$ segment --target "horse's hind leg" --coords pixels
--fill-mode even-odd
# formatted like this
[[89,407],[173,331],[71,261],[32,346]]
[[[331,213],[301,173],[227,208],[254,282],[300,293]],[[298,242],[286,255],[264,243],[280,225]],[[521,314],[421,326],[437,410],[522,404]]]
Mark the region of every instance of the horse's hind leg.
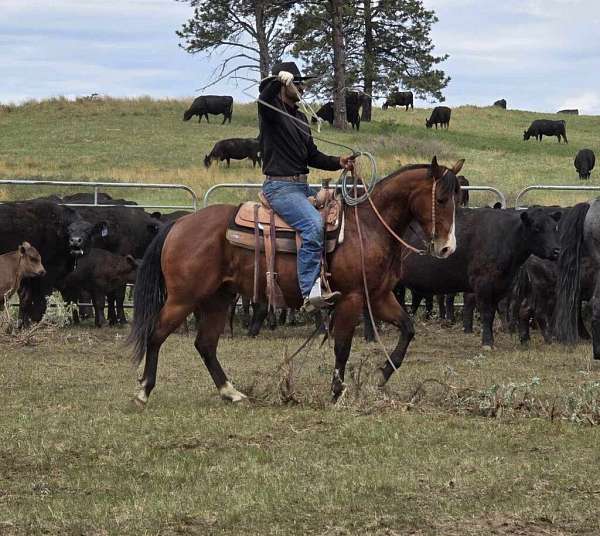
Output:
[[400,367],[406,354],[407,349],[415,334],[413,323],[410,317],[396,299],[393,293],[391,292],[374,304],[374,314],[379,319],[392,324],[400,329],[400,336],[397,344],[390,356],[390,360],[386,360],[385,364],[380,368],[382,376],[380,383],[380,387],[384,385],[392,374],[396,370]]
[[344,391],[346,387],[344,381],[346,364],[351,350],[352,340],[356,326],[363,310],[363,297],[355,293],[344,297],[337,305],[334,312],[333,327],[335,362],[331,388],[333,400],[337,401]]
[[231,301],[231,296],[220,295],[204,302],[195,312],[198,328],[195,346],[203,360],[222,398],[235,402],[241,401],[246,398],[244,394],[235,389],[228,379],[217,358],[216,352],[220,336],[223,332],[227,319],[229,305]]
[[140,383],[141,387],[135,399],[138,403],[145,404],[148,400],[150,394],[156,383],[156,378],[159,350],[166,339],[186,318],[190,311],[189,305],[185,304],[176,304],[168,299],[160,312],[154,330],[148,341],[145,359],[144,371]]

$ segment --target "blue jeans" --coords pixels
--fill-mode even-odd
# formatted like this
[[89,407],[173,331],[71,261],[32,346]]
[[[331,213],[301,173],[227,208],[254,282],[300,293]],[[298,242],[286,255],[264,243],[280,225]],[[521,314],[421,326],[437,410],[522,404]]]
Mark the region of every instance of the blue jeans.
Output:
[[275,212],[301,234],[302,243],[297,260],[297,270],[300,289],[303,297],[308,297],[311,289],[320,273],[321,261],[324,239],[322,218],[316,208],[311,204],[307,198],[316,193],[305,183],[298,183],[266,180],[263,185],[263,192]]

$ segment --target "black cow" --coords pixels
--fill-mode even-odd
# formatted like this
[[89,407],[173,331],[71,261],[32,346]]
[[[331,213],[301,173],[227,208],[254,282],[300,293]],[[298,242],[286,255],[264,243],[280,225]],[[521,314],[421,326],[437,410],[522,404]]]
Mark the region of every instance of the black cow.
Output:
[[439,123],[441,128],[445,127],[449,129],[449,125],[451,116],[451,108],[444,106],[439,106],[434,108],[429,119],[426,119],[426,127],[431,128],[434,124],[437,131],[438,125]]
[[[353,129],[359,130],[361,121],[360,112],[363,100],[359,93],[355,92],[348,92],[346,95],[346,116],[347,120],[351,125]],[[326,103],[317,110],[316,115],[320,118],[332,125],[334,118],[334,105],[332,101]],[[313,117],[310,121],[315,124],[318,121]]]
[[139,262],[130,255],[124,256],[113,253],[109,251],[93,247],[77,264],[74,270],[64,278],[61,291],[66,302],[77,302],[82,292],[87,292],[91,297],[94,309],[96,326],[101,327],[104,322],[104,306],[107,295],[117,292],[128,283],[133,284],[135,281]]
[[251,159],[255,168],[257,162],[261,165],[260,147],[258,138],[232,138],[218,141],[209,154],[204,157],[204,164],[206,168],[210,167],[213,160],[221,161],[226,160],[228,168],[230,166],[230,159],[241,160],[247,158]]
[[[550,213],[543,208],[535,207],[521,212],[514,210],[498,210],[486,208],[474,209],[456,209],[456,232],[457,248],[454,254],[446,259],[436,259],[428,256],[408,255],[403,262],[399,283],[423,293],[444,294],[462,292],[474,292],[483,323],[482,346],[490,348],[493,344],[493,321],[498,303],[509,290],[516,272],[532,253],[543,258],[556,259],[559,253],[559,238],[557,222],[561,215],[560,211]],[[422,239],[412,232],[405,236],[412,245],[421,246]]]
[[[89,192],[79,193],[63,196],[62,200],[56,202],[62,202],[66,204],[94,204],[94,194]],[[137,202],[124,199],[116,199],[104,192],[98,192],[96,202],[102,205],[137,205]]]
[[[93,247],[107,250],[123,256],[131,255],[135,258],[142,258],[147,247],[163,224],[140,208],[133,208],[121,206],[111,207],[82,207],[77,209],[85,219],[93,223],[100,221],[108,222],[108,231],[94,238],[92,242]],[[109,296],[109,320],[110,324],[127,322],[123,306],[125,295],[125,284]],[[111,303],[116,303],[116,309],[112,306]]]
[[365,95],[358,92],[352,91],[348,91],[346,94],[346,109],[347,121],[358,131],[360,127],[361,117],[361,108],[364,101]]
[[589,149],[581,149],[577,154],[574,161],[574,165],[579,175],[579,179],[589,179],[592,171],[595,165],[595,155],[593,151]]
[[[550,343],[552,339],[552,320],[556,302],[556,290],[558,278],[558,266],[556,262],[542,259],[532,255],[521,268],[515,282],[514,295],[511,305],[511,312],[512,320],[518,322],[520,343],[525,344],[530,340],[529,330],[531,321],[535,321],[542,332],[545,342]],[[582,316],[582,301],[591,301],[593,294],[596,274],[598,269],[591,257],[584,255],[581,262],[580,281],[580,292],[578,306],[578,324],[579,338],[590,340],[590,335],[585,327]]]
[[389,107],[401,106],[405,106],[405,111],[407,111],[409,106],[414,110],[413,99],[414,101],[413,93],[410,91],[399,92],[401,91],[395,91],[390,94],[387,98],[382,107],[383,110],[385,110]]
[[567,144],[568,142],[566,135],[566,124],[564,120],[555,120],[539,119],[532,122],[528,130],[524,131],[524,141],[528,140],[533,136],[541,142],[543,135],[550,136],[557,136],[558,142],[560,143],[562,137]]
[[493,105],[500,108],[505,109],[507,108],[507,102],[505,99],[502,99],[495,101]]
[[106,231],[107,225],[102,219],[92,222],[86,221],[76,210],[45,200],[32,200],[34,201],[12,202],[0,205],[0,254],[16,250],[23,241],[27,241],[37,249],[41,256],[46,270],[46,275],[39,278],[24,280],[19,291],[20,300],[19,317],[20,323],[27,324],[31,321],[40,321],[46,309],[46,296],[50,295],[59,280],[72,270],[76,257],[84,253],[93,237]]
[[195,99],[188,110],[184,112],[183,120],[187,121],[195,115],[198,115],[200,124],[203,115],[206,117],[206,121],[209,122],[208,114],[218,115],[223,114],[224,117],[222,125],[228,120],[231,124],[233,101],[233,97],[229,96],[221,96],[208,95],[204,96],[200,96]]
[[184,216],[194,213],[192,211],[182,210],[177,210],[172,212],[164,214],[158,211],[151,213],[151,217],[155,218],[166,224],[167,223],[173,222]]
[[579,115],[579,110],[577,109],[562,109],[564,110],[560,110],[556,113],[562,114],[575,115]]

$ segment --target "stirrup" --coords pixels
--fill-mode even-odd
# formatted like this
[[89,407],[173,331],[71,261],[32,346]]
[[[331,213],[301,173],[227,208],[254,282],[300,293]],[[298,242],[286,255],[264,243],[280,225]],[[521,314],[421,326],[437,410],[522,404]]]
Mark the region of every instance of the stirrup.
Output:
[[335,305],[341,296],[340,292],[334,291],[336,292],[327,292],[323,295],[316,297],[310,298],[308,297],[304,298],[303,304],[300,310],[307,313],[311,313],[321,309],[335,306]]

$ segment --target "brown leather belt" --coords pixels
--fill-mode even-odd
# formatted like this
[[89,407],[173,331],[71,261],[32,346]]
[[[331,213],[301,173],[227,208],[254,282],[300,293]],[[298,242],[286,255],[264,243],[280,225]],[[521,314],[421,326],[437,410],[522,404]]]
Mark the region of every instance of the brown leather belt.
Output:
[[273,176],[267,175],[265,180],[276,181],[291,182],[306,183],[308,179],[308,174],[296,174],[298,175],[284,176]]

